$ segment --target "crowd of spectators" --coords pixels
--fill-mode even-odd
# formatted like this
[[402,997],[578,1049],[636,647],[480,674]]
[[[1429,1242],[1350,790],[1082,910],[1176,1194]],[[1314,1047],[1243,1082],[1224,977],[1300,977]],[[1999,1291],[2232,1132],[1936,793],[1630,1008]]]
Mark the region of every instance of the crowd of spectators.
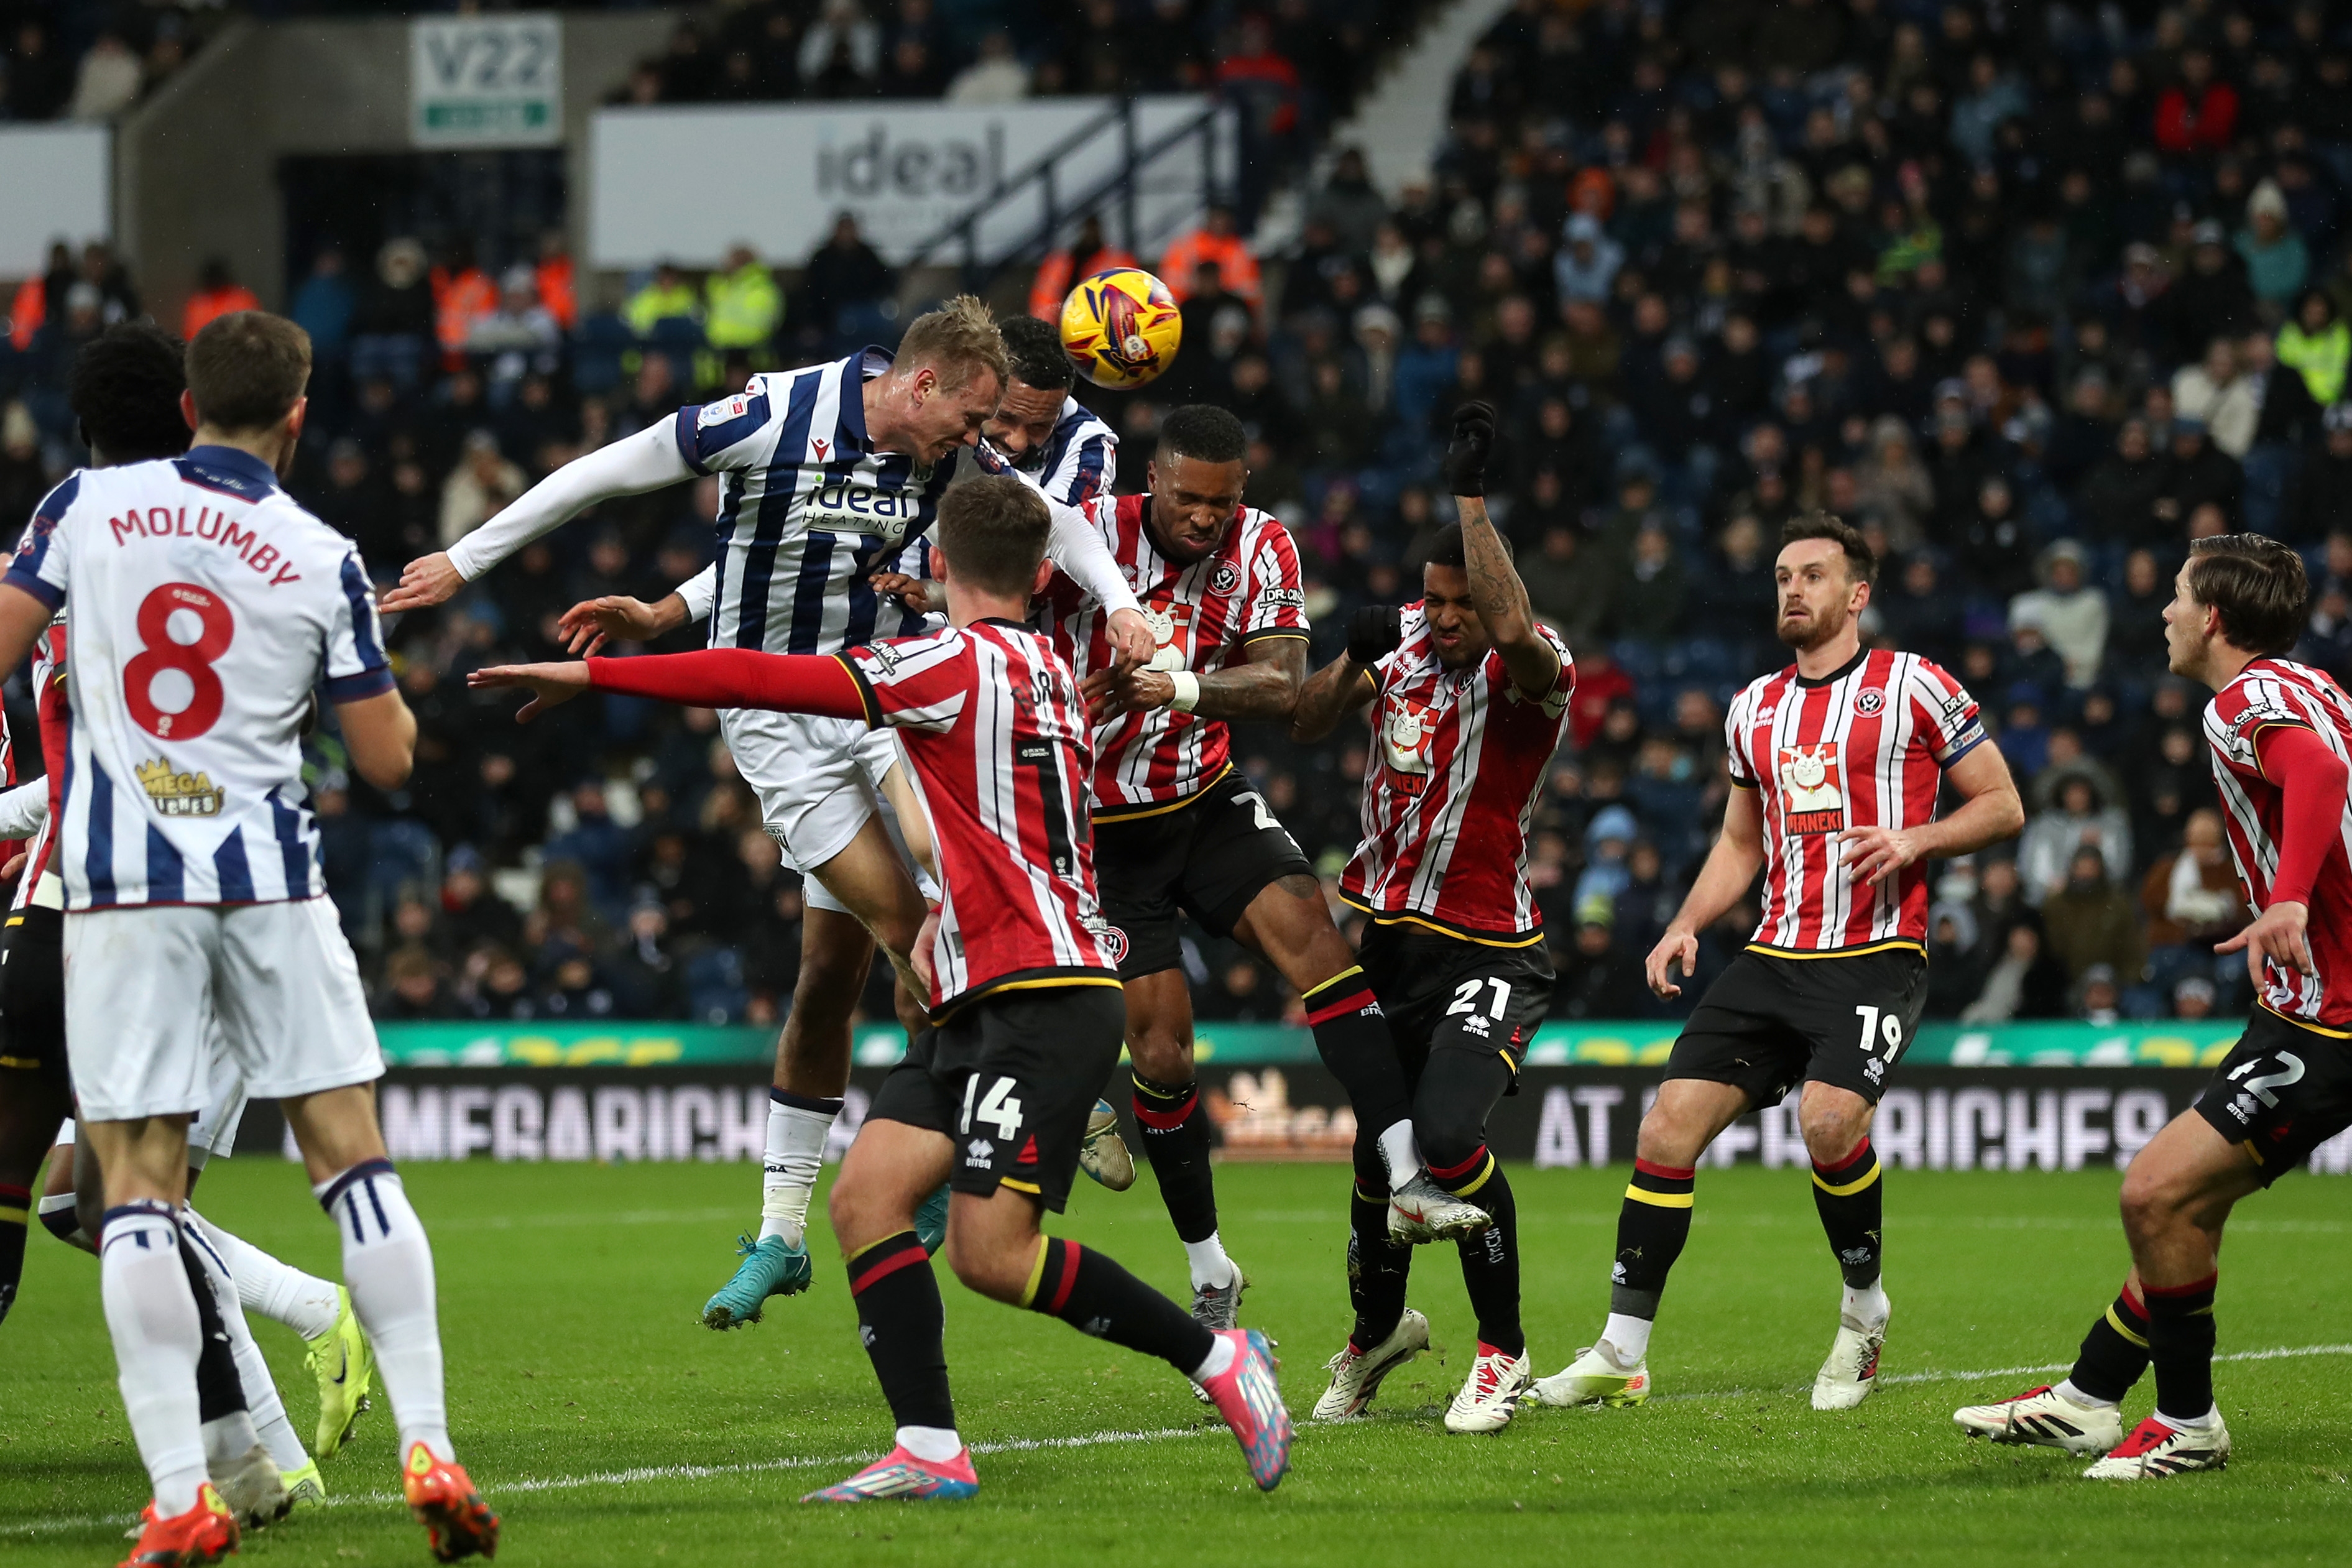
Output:
[[[1932,1017],[2200,1017],[2246,1005],[2243,967],[2210,946],[2242,920],[2198,724],[2204,694],[2166,673],[2159,611],[2190,539],[2245,528],[2290,540],[2310,562],[2316,605],[2305,658],[2352,671],[2352,271],[2345,256],[2352,173],[2352,47],[2321,6],[2134,11],[1829,0],[1517,3],[1468,58],[1427,175],[1384,193],[1349,149],[1328,154],[1296,238],[1257,253],[1225,210],[1147,258],[1184,301],[1184,352],[1162,383],[1123,398],[1080,390],[1120,428],[1119,487],[1140,489],[1160,409],[1197,399],[1233,407],[1253,434],[1251,501],[1281,512],[1298,539],[1320,661],[1357,605],[1412,597],[1421,542],[1448,515],[1435,461],[1453,406],[1485,396],[1507,417],[1492,495],[1537,605],[1575,648],[1580,683],[1530,847],[1566,1018],[1663,1016],[1639,970],[1704,855],[1727,795],[1721,715],[1740,683],[1778,665],[1770,567],[1781,522],[1816,506],[1854,520],[1883,562],[1865,635],[1938,659],[1974,691],[2029,803],[2021,839],[1933,873]],[[392,637],[422,733],[415,782],[387,797],[348,776],[323,739],[317,783],[331,882],[389,1017],[773,1019],[796,977],[801,896],[705,713],[605,697],[526,728],[464,689],[468,668],[554,653],[553,616],[604,591],[657,595],[709,559],[714,482],[602,507]],[[742,250],[706,274],[662,268],[601,300],[555,238],[503,266],[399,239],[371,258],[321,250],[290,300],[320,356],[297,494],[359,541],[379,578],[464,534],[556,464],[769,367],[838,354],[902,321],[899,282],[848,221],[793,274]],[[44,280],[48,317],[16,340],[0,446],[0,498],[23,511],[71,447],[55,387],[77,336],[140,305],[109,256],[63,254]],[[1239,727],[1235,750],[1307,854],[1334,876],[1354,846],[1365,737],[1299,748],[1269,726]],[[1270,971],[1205,939],[1186,948],[1202,1017],[1276,1020],[1297,1005]],[[1049,315],[1069,279],[1118,255],[1091,226],[1043,261],[1028,308]],[[824,15],[742,9],[795,62]],[[1700,984],[1747,938],[1752,905],[1706,933]],[[704,92],[738,68],[724,30],[697,34]],[[1077,17],[1192,15],[1113,0]],[[1173,68],[1182,51],[1128,49],[1129,68]],[[190,309],[235,308],[225,269]]]
[[187,62],[218,16],[217,8],[188,4],[105,5],[71,0],[64,4],[0,6],[0,121],[110,121]]

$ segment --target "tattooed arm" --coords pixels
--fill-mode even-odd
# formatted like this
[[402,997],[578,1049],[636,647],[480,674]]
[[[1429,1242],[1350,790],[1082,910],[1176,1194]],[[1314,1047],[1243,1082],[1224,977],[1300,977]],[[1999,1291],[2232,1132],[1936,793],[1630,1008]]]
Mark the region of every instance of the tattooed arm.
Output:
[[1560,662],[1556,647],[1538,632],[1528,596],[1500,536],[1488,515],[1483,499],[1485,468],[1495,437],[1495,410],[1485,403],[1469,403],[1456,413],[1452,441],[1445,458],[1445,475],[1456,500],[1471,596],[1488,634],[1519,691],[1538,698],[1550,695],[1559,680]]

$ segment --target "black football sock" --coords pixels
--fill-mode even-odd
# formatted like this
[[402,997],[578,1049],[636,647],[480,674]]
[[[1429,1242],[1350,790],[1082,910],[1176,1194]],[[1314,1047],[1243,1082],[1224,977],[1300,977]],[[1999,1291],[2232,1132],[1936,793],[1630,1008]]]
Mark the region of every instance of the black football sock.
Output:
[[1395,1123],[1412,1117],[1412,1100],[1394,1042],[1371,986],[1360,968],[1353,965],[1303,994],[1301,998],[1320,1058],[1339,1082],[1360,1126],[1375,1138]]
[[1882,1168],[1867,1135],[1851,1153],[1833,1166],[1813,1162],[1812,1177],[1817,1210],[1846,1286],[1864,1290],[1878,1282],[1881,1274],[1883,1197]]
[[943,1306],[928,1255],[911,1229],[894,1234],[860,1250],[848,1260],[849,1287],[857,1308],[861,1334],[897,1426],[952,1429],[956,1425],[943,1349]]
[[2116,1405],[2147,1371],[2150,1361],[2149,1318],[2145,1307],[2128,1280],[2116,1299],[2086,1334],[2067,1381],[2078,1393],[2095,1400]]
[[17,1293],[21,1279],[32,1199],[28,1189],[19,1186],[0,1185],[0,1322],[4,1322]]
[[1520,1317],[1520,1271],[1516,1233],[1516,1209],[1513,1193],[1503,1169],[1488,1155],[1486,1179],[1472,1192],[1462,1194],[1485,1207],[1494,1221],[1486,1229],[1461,1237],[1457,1243],[1466,1291],[1475,1314],[1480,1342],[1516,1358],[1527,1349]]
[[1153,1082],[1136,1075],[1133,1105],[1145,1153],[1160,1185],[1162,1199],[1181,1241],[1201,1243],[1217,1233],[1216,1205],[1211,1166],[1212,1138],[1208,1115],[1194,1083],[1173,1086]]
[[1177,1304],[1137,1279],[1108,1256],[1066,1239],[1045,1237],[1020,1305],[1057,1318],[1086,1333],[1163,1360],[1189,1377],[1204,1363],[1213,1348],[1214,1335]]
[[2149,1322],[2149,1352],[2157,1384],[2157,1413],[2179,1422],[2201,1422],[2214,1406],[2210,1364],[2217,1339],[2213,1310],[2217,1276],[2210,1273],[2199,1282],[2168,1289],[2147,1286],[2143,1290]]
[[1360,1177],[1350,1198],[1350,1236],[1346,1258],[1349,1299],[1356,1316],[1349,1344],[1358,1353],[1367,1352],[1394,1331],[1404,1310],[1413,1247],[1391,1243],[1388,1229],[1389,1198],[1384,1189],[1375,1189],[1377,1195],[1367,1195],[1367,1186]]
[[1654,1321],[1667,1277],[1687,1240],[1695,1199],[1695,1169],[1662,1166],[1638,1158],[1621,1209],[1611,1298],[1611,1312]]
[[249,1409],[235,1359],[234,1350],[217,1307],[212,1282],[184,1238],[179,1244],[196,1310],[201,1341],[195,1371],[200,1422],[206,1424]]

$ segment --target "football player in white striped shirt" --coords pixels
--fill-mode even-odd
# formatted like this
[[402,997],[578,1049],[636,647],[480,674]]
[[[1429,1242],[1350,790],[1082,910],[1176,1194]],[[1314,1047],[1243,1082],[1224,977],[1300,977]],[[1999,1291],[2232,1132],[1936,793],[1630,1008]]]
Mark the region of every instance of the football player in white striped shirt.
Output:
[[57,837],[65,882],[66,1013],[76,1097],[105,1179],[100,1285],[130,1421],[155,1490],[134,1560],[210,1563],[236,1546],[237,1526],[207,1479],[194,1372],[201,1349],[198,1312],[182,1259],[189,1118],[205,1103],[214,1016],[251,1093],[280,1099],[320,1200],[341,1234],[345,1277],[400,1426],[404,1491],[443,1560],[495,1549],[498,1525],[450,1450],[430,1246],[385,1152],[371,1089],[383,1062],[354,961],[325,893],[299,739],[322,675],[356,772],[382,788],[397,787],[412,769],[415,724],[394,686],[357,550],[286,496],[278,477],[299,443],[310,359],[308,337],[289,321],[238,311],[213,321],[189,345],[184,408],[196,437],[184,457],[76,474],[42,505],[0,590],[0,671],[15,668],[69,598],[75,639],[68,688],[75,717]]
[[[911,323],[895,357],[879,349],[807,369],[755,376],[742,394],[674,416],[564,467],[448,552],[412,562],[386,609],[437,605],[510,553],[596,502],[716,473],[723,477],[716,568],[650,607],[631,601],[611,616],[619,636],[657,636],[709,611],[712,645],[781,653],[831,653],[922,629],[921,617],[877,591],[876,584],[929,528],[960,455],[997,415],[1010,375],[1003,336],[980,300],[964,296]],[[766,1297],[804,1290],[813,1276],[804,1235],[806,1209],[848,1078],[850,1016],[870,972],[877,940],[908,983],[910,953],[927,906],[880,789],[899,752],[895,738],[829,718],[730,709],[720,721],[740,772],[760,795],[764,825],[811,882],[800,982],[781,1037],[770,1114],[760,1236],[744,1241],[734,1278],[705,1304],[704,1322],[719,1330],[758,1320]],[[1151,657],[1151,635],[1117,564],[1082,517],[1066,508],[1055,515],[1053,559],[1108,606],[1119,639],[1137,663]]]

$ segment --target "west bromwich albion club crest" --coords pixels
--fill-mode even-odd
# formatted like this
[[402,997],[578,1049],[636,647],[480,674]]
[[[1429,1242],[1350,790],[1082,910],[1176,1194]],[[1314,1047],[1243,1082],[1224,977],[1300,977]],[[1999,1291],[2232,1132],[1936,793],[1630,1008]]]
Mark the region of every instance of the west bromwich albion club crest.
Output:
[[1838,742],[1832,741],[1780,748],[1777,753],[1778,768],[1783,794],[1785,831],[1791,835],[1820,835],[1841,831],[1845,825]]

